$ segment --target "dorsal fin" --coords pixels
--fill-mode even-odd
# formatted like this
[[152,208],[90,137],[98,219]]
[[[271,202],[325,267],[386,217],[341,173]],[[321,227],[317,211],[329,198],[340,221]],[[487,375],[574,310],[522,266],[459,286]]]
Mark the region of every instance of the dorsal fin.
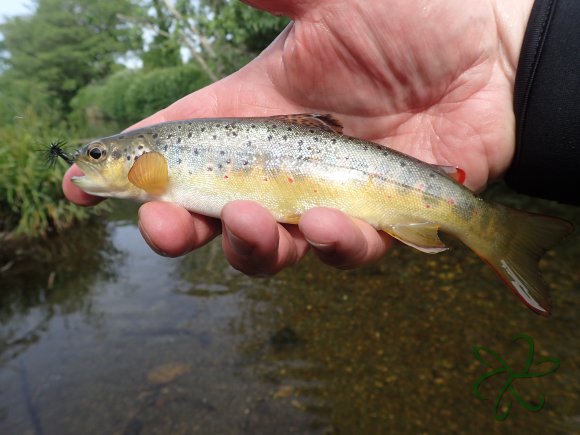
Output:
[[166,190],[169,182],[167,163],[163,155],[157,152],[147,152],[142,155],[137,157],[133,165],[129,171],[128,176],[129,181],[136,186],[144,190],[148,193],[155,196],[162,195]]
[[299,114],[295,114],[272,116],[271,118],[290,124],[304,126],[308,126],[318,128],[327,131],[342,134],[343,128],[342,124],[333,116],[329,114],[303,113]]

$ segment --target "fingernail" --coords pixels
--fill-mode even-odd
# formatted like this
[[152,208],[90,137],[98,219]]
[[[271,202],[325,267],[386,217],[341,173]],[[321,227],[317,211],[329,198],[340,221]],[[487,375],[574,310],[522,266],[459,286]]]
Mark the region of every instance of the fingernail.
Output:
[[323,253],[328,254],[335,252],[336,248],[334,243],[319,243],[306,239],[307,242],[314,248],[319,251]]
[[242,256],[249,256],[255,248],[245,241],[234,235],[229,228],[228,229],[226,225],[226,236],[228,239],[230,245],[236,254]]
[[142,226],[139,220],[138,224],[138,227],[142,235],[146,242],[153,251],[159,255],[166,257],[169,257],[169,254],[164,251],[161,250],[152,242],[150,237],[143,227],[142,227]]

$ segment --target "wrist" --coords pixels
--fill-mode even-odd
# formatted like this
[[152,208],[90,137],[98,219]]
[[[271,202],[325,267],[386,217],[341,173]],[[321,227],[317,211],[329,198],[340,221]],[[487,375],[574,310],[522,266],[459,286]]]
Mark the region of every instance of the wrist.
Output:
[[516,73],[520,54],[528,21],[535,0],[508,1],[496,0],[492,0],[492,4],[496,21],[496,26],[498,35],[499,51],[501,66],[513,90],[515,82]]

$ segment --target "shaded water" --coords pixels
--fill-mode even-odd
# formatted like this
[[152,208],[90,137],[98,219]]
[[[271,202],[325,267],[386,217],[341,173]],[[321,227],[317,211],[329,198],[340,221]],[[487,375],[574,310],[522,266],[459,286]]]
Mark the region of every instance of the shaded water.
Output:
[[[109,223],[76,230],[37,246],[33,254],[16,251],[0,257],[0,268],[9,265],[0,277],[0,434],[181,434],[197,434],[508,433],[580,433],[580,230],[549,254],[541,267],[552,288],[554,315],[546,320],[524,309],[487,266],[460,245],[449,252],[432,257],[398,245],[381,263],[354,271],[335,271],[311,258],[271,279],[251,279],[233,270],[224,260],[218,242],[178,260],[159,257],[146,247],[135,225],[136,207],[124,204]],[[537,403],[545,396],[545,407],[537,413],[527,411],[515,401],[505,422],[494,420],[494,402],[508,376],[496,374],[480,387],[489,400],[482,401],[472,395],[474,381],[490,370],[472,356],[472,347],[480,345],[494,350],[516,370],[523,371],[528,349],[523,341],[510,342],[517,333],[528,333],[535,341],[536,358],[559,357],[562,366],[550,376],[520,379],[513,384],[527,401]],[[523,205],[568,218],[580,228],[580,209],[530,201]],[[511,397],[508,391],[501,403],[504,408]]]

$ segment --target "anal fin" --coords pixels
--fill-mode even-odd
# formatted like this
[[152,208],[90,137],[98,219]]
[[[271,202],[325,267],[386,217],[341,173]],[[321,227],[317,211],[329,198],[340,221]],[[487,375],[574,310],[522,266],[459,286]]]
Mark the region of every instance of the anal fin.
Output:
[[448,249],[438,236],[438,231],[439,227],[435,224],[429,222],[427,223],[422,223],[402,224],[392,225],[381,229],[385,232],[404,243],[423,252],[432,254],[441,252]]

